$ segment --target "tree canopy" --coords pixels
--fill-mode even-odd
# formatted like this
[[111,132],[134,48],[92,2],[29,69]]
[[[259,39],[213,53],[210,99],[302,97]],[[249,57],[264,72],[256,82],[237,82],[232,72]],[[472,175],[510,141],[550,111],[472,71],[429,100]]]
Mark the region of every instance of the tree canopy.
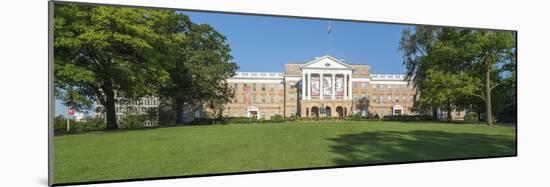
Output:
[[[407,70],[407,77],[417,88],[421,95],[416,107],[425,110],[429,108],[434,109],[444,109],[449,115],[450,111],[465,109],[481,100],[485,104],[487,125],[492,125],[491,91],[506,80],[514,79],[515,70],[510,67],[515,67],[515,33],[504,31],[495,31],[459,28],[449,28],[425,26],[419,26],[412,30],[408,29],[403,31],[399,49],[403,52],[403,63]],[[515,85],[509,84],[508,90],[515,92]]]
[[225,42],[225,37],[208,25],[192,23],[187,16],[172,10],[159,10],[136,8],[78,5],[56,4],[54,22],[54,66],[55,92],[58,99],[62,99],[66,105],[76,108],[90,107],[96,101],[104,107],[108,129],[117,129],[115,104],[123,99],[135,99],[145,96],[164,96],[170,101],[187,102],[191,103],[215,99],[223,99],[231,95],[218,94],[227,86],[225,79],[233,75],[237,65],[231,62],[230,48]]

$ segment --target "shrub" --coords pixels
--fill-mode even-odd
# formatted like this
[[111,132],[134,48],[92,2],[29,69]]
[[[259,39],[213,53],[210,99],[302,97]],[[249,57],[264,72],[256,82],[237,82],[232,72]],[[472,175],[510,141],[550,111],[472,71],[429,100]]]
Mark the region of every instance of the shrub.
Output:
[[464,117],[464,120],[467,121],[476,121],[478,120],[477,115],[477,113],[473,112],[467,112]]
[[[66,131],[67,122],[67,118],[65,116],[59,115],[54,118],[54,133],[65,133]],[[70,123],[69,121],[71,128],[73,127],[76,122],[72,119],[70,119]]]
[[431,121],[435,119],[430,115],[395,115],[393,116],[385,116],[384,115],[383,120],[390,121]]
[[93,117],[86,118],[82,121],[76,122],[73,129],[71,129],[77,132],[88,131],[97,131],[104,130],[106,126],[105,123],[104,118],[102,117],[97,116]]
[[362,119],[362,117],[360,113],[355,113],[352,117],[351,119],[354,121],[361,121]]
[[119,127],[122,129],[129,129],[140,128],[144,127],[144,123],[146,122],[147,118],[147,116],[146,115],[134,114],[127,114],[120,118],[119,123]]
[[270,121],[276,123],[286,122],[286,119],[281,116],[282,115],[276,114],[272,116]]
[[231,124],[246,123],[255,122],[258,120],[254,118],[252,118],[252,119],[248,117],[229,117],[231,118],[227,118],[226,122],[227,124]]

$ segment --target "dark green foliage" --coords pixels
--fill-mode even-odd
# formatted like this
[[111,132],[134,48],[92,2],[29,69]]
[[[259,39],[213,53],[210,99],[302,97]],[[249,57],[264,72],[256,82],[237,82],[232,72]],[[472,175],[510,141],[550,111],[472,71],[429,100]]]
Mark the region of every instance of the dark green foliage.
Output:
[[106,125],[105,123],[105,119],[102,117],[96,116],[98,117],[89,117],[82,121],[76,123],[75,131],[79,132],[88,131],[99,131],[104,130]]
[[382,120],[389,121],[431,121],[436,120],[435,118],[430,115],[392,115],[394,116],[389,115],[388,116],[384,116]]
[[473,112],[470,112],[466,113],[464,117],[464,121],[477,121],[478,119],[477,113]]
[[121,130],[122,129],[132,129],[141,128],[145,127],[144,124],[147,120],[148,116],[147,115],[137,114],[125,114],[127,115],[123,115],[119,120]]
[[[54,132],[55,134],[62,133],[66,132],[67,126],[67,120],[64,116],[60,115],[54,118]],[[71,119],[69,120],[70,125],[74,125],[75,121]]]
[[[105,6],[81,5],[55,4],[54,58],[55,93],[58,99],[62,99],[67,106],[79,109],[89,107],[96,101],[104,106],[107,124],[106,129],[117,129],[120,120],[116,119],[115,104],[120,102],[120,98],[130,100],[146,96],[160,96],[164,103],[174,109],[175,121],[169,117],[161,121],[162,125],[182,124],[182,106],[207,106],[212,112],[211,117],[221,120],[224,106],[234,95],[225,80],[234,75],[238,65],[231,61],[230,48],[223,35],[207,24],[194,24],[184,15],[177,11]],[[169,114],[164,111],[153,111],[148,118]]]
[[[515,32],[495,31],[459,28],[450,28],[426,26],[417,26],[414,31],[408,29],[403,31],[399,49],[403,54],[403,63],[407,70],[407,79],[411,80],[420,93],[420,98],[415,104],[415,110],[422,113],[432,110],[441,109],[448,113],[447,119],[452,120],[451,111],[470,109],[475,105],[477,109],[481,108],[480,103],[484,105],[488,125],[492,124],[492,113],[500,110],[491,108],[508,102],[504,98],[514,97],[516,92],[515,79],[516,72],[515,67],[516,59]],[[507,91],[507,97],[497,98],[491,97]],[[499,91],[496,95],[493,89],[504,86],[506,91]],[[515,108],[516,104],[509,106]]]
[[363,120],[363,118],[360,113],[355,113],[352,117],[351,119],[355,121],[359,121]]
[[61,116],[56,116],[54,119],[54,131],[55,135],[59,135],[62,134],[79,132],[96,131],[100,131],[105,129],[105,119],[102,117],[96,116],[98,117],[88,117],[78,122],[73,119],[70,119],[70,131],[68,132],[67,133],[66,128],[67,122],[65,117],[60,115]]
[[277,123],[286,122],[286,119],[280,115],[276,114],[277,115],[273,115],[269,121],[273,123]]

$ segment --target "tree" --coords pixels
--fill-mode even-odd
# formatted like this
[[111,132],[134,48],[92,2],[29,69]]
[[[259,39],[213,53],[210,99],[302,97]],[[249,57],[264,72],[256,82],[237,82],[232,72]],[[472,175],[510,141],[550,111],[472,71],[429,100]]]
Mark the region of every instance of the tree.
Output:
[[[456,95],[448,95],[456,91],[464,95],[464,97],[473,96],[477,97],[485,103],[487,125],[492,125],[492,106],[491,91],[500,84],[497,83],[508,76],[504,73],[506,64],[514,63],[515,49],[515,37],[513,33],[509,32],[453,28],[431,27],[420,26],[415,28],[414,32],[408,29],[403,32],[399,49],[404,52],[404,64],[407,70],[407,76],[421,92],[423,97],[430,97],[434,95],[443,95],[444,100],[449,100]],[[450,81],[450,83],[459,83],[453,80],[464,80],[459,84],[454,85],[462,87],[447,87],[447,89],[440,89],[428,91],[434,86],[429,84],[438,80],[429,80],[433,78],[440,79],[442,85]],[[467,106],[469,104],[475,103],[478,101],[468,101],[463,99],[455,99],[455,105]],[[431,107],[440,107],[436,99],[432,99]],[[434,73],[450,77],[445,78],[440,76],[434,76]]]
[[169,40],[171,40],[169,54],[164,54],[171,57],[165,60],[166,69],[170,77],[170,81],[160,89],[160,95],[167,100],[171,102],[176,115],[176,124],[183,123],[183,116],[182,116],[184,105],[188,105],[197,107],[206,104],[218,107],[230,101],[233,95],[228,92],[230,88],[226,81],[230,77],[234,76],[238,66],[233,62],[231,62],[232,58],[229,45],[225,43],[226,39],[223,35],[210,26],[205,24],[195,24],[190,22],[186,16],[180,15],[178,23],[183,23],[186,29],[178,30]]
[[[234,93],[232,88],[227,85],[218,87],[220,90],[216,91],[216,94],[213,95],[213,97],[207,100],[207,105],[209,109],[213,124],[214,124],[214,121],[217,117],[217,119],[222,120],[223,118],[223,112],[225,108],[225,104],[231,101],[231,97],[232,99],[234,97]],[[226,83],[221,83],[224,84],[228,84]]]
[[363,111],[368,111],[368,107],[370,106],[369,99],[366,97],[362,97],[356,100],[358,101],[355,102],[355,106],[360,112],[362,116]]
[[97,101],[105,107],[106,117],[106,129],[118,129],[115,107],[118,98],[136,98],[146,95],[153,94],[160,83],[167,79],[167,75],[160,65],[157,50],[153,44],[159,37],[159,29],[163,28],[156,25],[163,16],[161,16],[170,12],[165,10],[156,10],[136,8],[129,8],[98,6],[56,4],[55,8],[54,29],[54,73],[57,98],[65,98],[65,104],[80,106],[90,105],[91,101]]
[[472,79],[467,76],[456,75],[430,69],[426,72],[426,76],[423,80],[422,95],[416,103],[417,107],[422,108],[426,110],[433,106],[437,106],[446,112],[448,121],[452,121],[452,111],[465,109],[469,104],[463,100],[476,88],[471,83]]

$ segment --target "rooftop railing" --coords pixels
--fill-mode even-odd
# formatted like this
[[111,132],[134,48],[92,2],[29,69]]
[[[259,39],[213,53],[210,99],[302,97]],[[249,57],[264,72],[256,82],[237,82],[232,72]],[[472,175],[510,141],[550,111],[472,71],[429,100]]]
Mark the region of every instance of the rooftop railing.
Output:
[[371,79],[374,80],[403,80],[405,79],[405,75],[403,74],[371,74]]
[[285,74],[278,72],[237,72],[235,76],[232,78],[283,78],[283,75]]

